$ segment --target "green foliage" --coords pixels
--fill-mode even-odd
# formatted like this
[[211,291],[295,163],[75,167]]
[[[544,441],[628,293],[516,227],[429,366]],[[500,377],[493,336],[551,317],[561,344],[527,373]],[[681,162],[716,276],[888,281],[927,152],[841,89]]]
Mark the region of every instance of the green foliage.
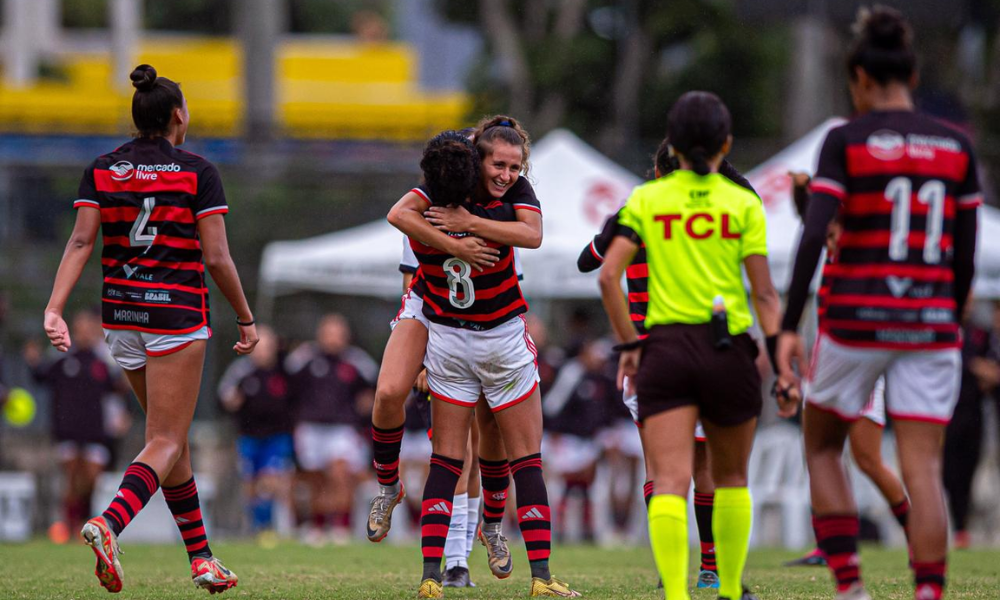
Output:
[[108,26],[108,0],[62,0],[62,22],[65,27],[74,28],[103,28]]
[[145,26],[150,29],[189,31],[215,35],[227,35],[233,31],[234,19],[234,2],[229,0],[171,0],[167,2],[160,0],[145,0],[144,5]]

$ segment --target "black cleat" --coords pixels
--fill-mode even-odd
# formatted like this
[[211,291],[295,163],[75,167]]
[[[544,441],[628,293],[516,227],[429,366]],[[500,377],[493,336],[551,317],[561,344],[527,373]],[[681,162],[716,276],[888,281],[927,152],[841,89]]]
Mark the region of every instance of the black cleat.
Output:
[[455,566],[445,571],[442,583],[444,587],[464,588],[465,587],[476,587],[471,581],[469,571],[467,568]]

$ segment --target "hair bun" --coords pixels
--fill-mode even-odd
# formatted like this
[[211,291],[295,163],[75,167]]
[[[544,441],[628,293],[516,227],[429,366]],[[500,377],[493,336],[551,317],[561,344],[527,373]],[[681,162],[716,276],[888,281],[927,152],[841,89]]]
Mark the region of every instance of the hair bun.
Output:
[[874,47],[889,50],[894,50],[904,47],[908,42],[909,30],[901,13],[893,9],[881,6],[877,6],[869,12],[864,22],[864,33]]
[[157,73],[154,67],[147,64],[141,64],[134,69],[130,75],[133,86],[139,91],[145,92],[153,89],[155,83],[157,78]]

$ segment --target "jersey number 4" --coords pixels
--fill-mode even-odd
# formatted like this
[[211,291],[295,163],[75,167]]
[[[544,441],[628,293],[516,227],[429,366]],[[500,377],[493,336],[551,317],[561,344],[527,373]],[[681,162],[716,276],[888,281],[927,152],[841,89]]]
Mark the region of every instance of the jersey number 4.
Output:
[[455,307],[461,309],[467,309],[472,306],[475,301],[475,293],[474,286],[471,276],[471,266],[463,260],[453,257],[445,261],[442,266],[447,277],[449,290],[449,302]]
[[129,237],[131,247],[147,247],[152,245],[157,234],[157,227],[147,227],[156,201],[155,197],[147,197],[143,199],[143,203],[138,216],[131,229]]
[[[891,218],[891,229],[889,247],[889,258],[894,261],[906,261],[909,254],[909,240],[911,215],[912,181],[905,177],[896,177],[889,182],[885,191],[885,199],[893,203]],[[916,197],[920,203],[928,205],[923,253],[923,261],[928,264],[938,264],[941,260],[941,242],[943,230],[944,208],[946,189],[943,182],[936,180],[930,180],[920,187]]]

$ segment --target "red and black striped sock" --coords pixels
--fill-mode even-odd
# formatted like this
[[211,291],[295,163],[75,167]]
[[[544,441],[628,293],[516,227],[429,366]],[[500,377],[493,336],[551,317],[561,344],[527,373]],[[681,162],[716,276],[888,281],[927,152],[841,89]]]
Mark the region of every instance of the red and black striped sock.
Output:
[[102,515],[114,533],[118,536],[130,522],[142,509],[159,488],[159,481],[156,472],[146,464],[134,461],[126,470],[118,491],[114,499]]
[[908,536],[908,517],[911,507],[908,498],[904,498],[901,502],[891,507],[892,512],[897,521],[907,534]]
[[694,511],[699,533],[701,553],[701,564],[700,569],[706,571],[717,572],[712,524],[713,517],[714,493],[701,493],[695,490],[694,497]]
[[647,510],[653,495],[654,486],[652,481],[646,481],[643,485],[643,492],[644,500]]
[[440,567],[452,514],[452,505],[456,486],[462,472],[463,461],[432,453],[430,461],[430,468],[424,488],[421,519],[421,546],[423,558],[423,579],[432,578],[439,582],[442,580]]
[[162,488],[163,494],[169,509],[180,532],[190,561],[196,558],[211,558],[212,554],[203,520],[196,483],[193,476],[188,481],[178,486]]
[[551,513],[542,468],[541,454],[532,454],[510,462],[510,470],[514,480],[516,495],[518,522],[527,550],[532,576],[546,580],[551,578],[548,563],[551,551]]
[[858,516],[853,514],[814,515],[812,520],[818,547],[822,551],[835,578],[838,593],[846,592],[854,583],[861,581],[860,568],[860,563],[857,550],[860,525]]
[[373,444],[373,465],[376,471],[379,484],[388,487],[397,485],[399,481],[399,460],[401,444],[403,433],[403,426],[387,429],[382,429],[372,425],[371,432]]
[[915,577],[915,598],[919,600],[941,600],[945,588],[946,560],[933,562],[913,563],[913,569]]
[[489,460],[480,458],[481,487],[484,491],[482,495],[483,501],[483,522],[487,524],[492,523],[500,523],[504,516],[510,478],[510,467],[507,460]]

